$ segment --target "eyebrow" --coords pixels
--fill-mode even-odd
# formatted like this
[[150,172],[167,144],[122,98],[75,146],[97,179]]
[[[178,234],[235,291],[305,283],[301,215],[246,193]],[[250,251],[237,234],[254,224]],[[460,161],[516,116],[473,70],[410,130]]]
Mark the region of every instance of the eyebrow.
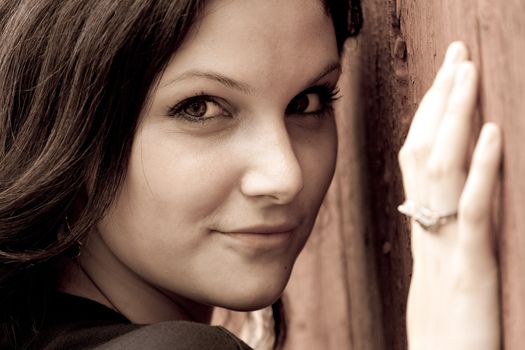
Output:
[[335,71],[336,71],[340,74],[342,70],[341,65],[339,62],[334,62],[328,65],[327,65],[325,69],[315,78],[309,81],[306,86],[311,86],[315,84],[321,80],[328,75]]
[[246,94],[251,94],[252,90],[249,85],[235,80],[228,77],[217,72],[209,71],[190,70],[190,71],[185,72],[171,80],[166,86],[185,80],[192,78],[203,78],[209,80],[215,81],[229,88],[237,90],[242,92]]
[[[217,72],[197,70],[189,70],[177,76],[164,86],[166,86],[192,78],[201,78],[214,81],[220,83],[220,84],[232,89],[237,90],[245,94],[253,94],[253,89],[248,84],[235,80]],[[341,66],[339,62],[333,62],[325,67],[319,75],[307,83],[307,87],[313,85],[334,71],[341,72]]]

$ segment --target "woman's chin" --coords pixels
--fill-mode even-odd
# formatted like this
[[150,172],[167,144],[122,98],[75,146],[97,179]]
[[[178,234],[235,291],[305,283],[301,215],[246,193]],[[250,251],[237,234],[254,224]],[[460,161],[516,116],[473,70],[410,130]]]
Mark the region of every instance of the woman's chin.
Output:
[[240,297],[234,300],[229,300],[221,302],[220,305],[215,305],[217,306],[235,311],[239,311],[244,312],[253,311],[261,309],[271,305],[282,295],[282,289],[277,293],[267,293],[263,295],[251,295],[244,298]]
[[215,300],[211,303],[216,306],[236,311],[253,311],[272,305],[282,294],[288,281],[288,277],[282,280],[276,281],[261,281],[258,283],[241,283],[236,287],[225,290],[219,295],[215,295]]

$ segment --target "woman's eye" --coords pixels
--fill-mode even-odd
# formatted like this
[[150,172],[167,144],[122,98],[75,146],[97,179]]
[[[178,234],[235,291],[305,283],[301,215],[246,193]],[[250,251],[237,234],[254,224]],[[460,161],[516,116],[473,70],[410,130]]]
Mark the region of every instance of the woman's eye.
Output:
[[295,113],[308,114],[317,113],[321,112],[324,106],[323,105],[319,94],[315,93],[306,93],[295,97],[289,104],[287,109],[287,113],[291,114]]
[[210,101],[201,100],[199,101],[194,101],[189,103],[183,107],[183,112],[188,115],[195,118],[209,118],[218,116],[222,115],[224,111],[221,106],[214,102]]
[[209,102],[202,101],[198,101],[196,102],[192,102],[186,106],[184,107],[183,111],[190,116],[200,118],[204,116],[208,110],[207,103]]
[[333,102],[339,98],[338,95],[339,91],[336,87],[325,85],[311,87],[292,99],[286,109],[286,114],[291,115],[309,115],[319,117],[323,117],[326,113],[324,112],[331,112],[332,108]]
[[202,121],[218,117],[229,116],[229,113],[217,102],[209,96],[200,96],[188,99],[178,104],[170,109],[168,115],[176,117],[180,117],[187,120],[194,121]]

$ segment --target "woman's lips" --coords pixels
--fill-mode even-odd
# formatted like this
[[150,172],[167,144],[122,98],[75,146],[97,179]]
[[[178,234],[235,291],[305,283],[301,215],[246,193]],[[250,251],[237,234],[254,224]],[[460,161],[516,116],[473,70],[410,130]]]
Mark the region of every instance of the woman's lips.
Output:
[[293,237],[294,229],[289,229],[286,231],[280,231],[260,232],[263,230],[258,230],[258,232],[243,232],[239,231],[229,232],[215,231],[230,238],[234,241],[246,247],[265,250],[271,249],[275,249],[287,244],[291,239]]

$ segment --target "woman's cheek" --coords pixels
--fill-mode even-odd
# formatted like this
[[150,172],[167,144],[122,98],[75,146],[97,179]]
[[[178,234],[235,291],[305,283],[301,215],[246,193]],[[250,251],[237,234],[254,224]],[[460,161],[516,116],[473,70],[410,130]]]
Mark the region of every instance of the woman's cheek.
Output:
[[200,220],[213,212],[228,196],[233,189],[237,176],[234,159],[231,159],[228,152],[223,152],[223,148],[210,140],[193,140],[185,135],[173,134],[169,133],[163,136],[147,135],[141,143],[140,148],[133,155],[133,163],[130,169],[133,186],[143,193],[144,203],[149,207],[154,206],[159,216],[171,220],[177,217],[185,221]]

